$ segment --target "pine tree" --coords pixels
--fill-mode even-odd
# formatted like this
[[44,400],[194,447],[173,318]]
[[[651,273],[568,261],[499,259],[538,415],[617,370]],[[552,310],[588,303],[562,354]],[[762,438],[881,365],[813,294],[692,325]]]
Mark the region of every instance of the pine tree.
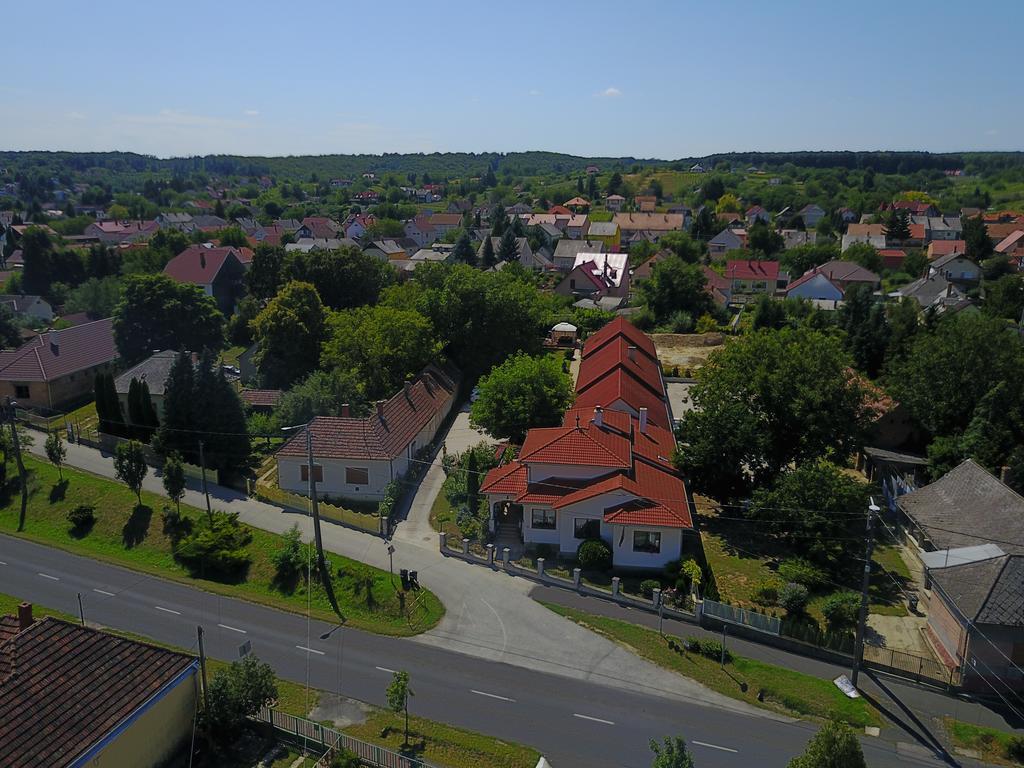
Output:
[[[157,432],[158,450],[164,455],[174,452],[178,452],[187,463],[198,464],[198,436],[191,432],[194,425],[194,405],[202,401],[194,401],[195,390],[194,385],[195,372],[190,352],[182,351],[176,357],[170,369],[165,385],[163,421]],[[205,408],[209,404],[202,403],[201,407]]]
[[126,422],[115,387],[114,379],[112,373],[102,373],[95,376],[94,387],[97,415],[99,422],[98,428],[100,432],[117,436],[126,436]]
[[493,243],[493,238],[487,237],[484,241],[481,257],[481,262],[483,267],[488,268],[492,267],[496,264],[497,260]]
[[218,471],[233,471],[245,468],[248,464],[251,449],[244,412],[240,399],[225,377],[222,369],[216,365],[216,356],[208,350],[202,355],[194,380],[194,401],[204,406],[195,412],[193,428],[204,440],[205,460],[208,467]]
[[501,239],[499,245],[497,253],[499,260],[511,262],[518,260],[519,252],[519,246],[515,234],[511,229],[507,229]]
[[143,410],[139,396],[140,392],[138,379],[133,378],[130,383],[127,402],[127,424],[126,428],[127,436],[133,439],[143,440],[142,436],[145,431],[143,422],[144,418]]
[[453,251],[453,257],[454,261],[474,265],[476,262],[476,254],[474,250],[468,233],[464,232],[459,238]]
[[503,235],[509,224],[508,216],[503,205],[499,204],[493,210],[490,217],[491,221],[492,236],[499,237]]
[[901,242],[909,239],[911,235],[910,226],[910,215],[906,209],[893,210],[885,227],[886,239]]

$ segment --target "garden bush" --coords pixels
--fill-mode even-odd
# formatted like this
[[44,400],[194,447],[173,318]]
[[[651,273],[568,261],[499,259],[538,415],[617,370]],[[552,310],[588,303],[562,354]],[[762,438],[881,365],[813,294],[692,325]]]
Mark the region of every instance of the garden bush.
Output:
[[773,606],[777,605],[779,598],[779,585],[774,582],[769,581],[761,583],[754,591],[753,596],[753,601],[763,606]]
[[599,571],[608,570],[612,565],[612,551],[607,543],[599,539],[587,539],[580,544],[577,551],[577,558],[581,569]]
[[783,587],[779,594],[778,605],[784,609],[788,614],[793,615],[801,614],[805,611],[809,598],[809,591],[806,586],[794,582],[790,582]]
[[303,551],[301,536],[298,524],[294,524],[283,536],[284,542],[281,548],[272,554],[271,558],[276,570],[276,581],[283,585],[293,585],[306,568],[309,555]]
[[557,551],[554,545],[545,543],[535,545],[534,553],[537,558],[543,558],[548,562],[554,561],[557,557]]
[[833,593],[828,596],[822,604],[821,609],[826,621],[829,630],[835,632],[847,630],[853,627],[858,619],[861,597],[858,593],[847,591]]
[[85,529],[92,525],[95,521],[95,508],[91,505],[81,504],[68,511],[67,516],[68,521],[74,529],[79,530]]
[[174,545],[174,556],[195,571],[205,575],[234,575],[246,568],[251,560],[246,548],[253,538],[251,532],[239,523],[237,514],[215,511],[210,517],[202,516],[192,530]]
[[828,583],[828,574],[822,569],[803,558],[791,558],[782,561],[778,567],[778,575],[786,581],[804,585],[810,590],[820,588]]
[[653,597],[653,593],[655,589],[661,589],[661,583],[655,579],[644,579],[639,585],[642,596],[649,599]]
[[667,580],[672,583],[679,592],[688,593],[693,585],[699,588],[702,582],[703,574],[701,567],[693,558],[689,558],[684,561],[680,560],[669,561],[663,568],[663,572]]
[[[723,646],[720,641],[712,639],[703,639],[690,636],[685,641],[685,646],[687,650],[716,661],[722,661]],[[724,659],[726,663],[731,662],[733,657],[729,650],[725,648],[725,654]]]

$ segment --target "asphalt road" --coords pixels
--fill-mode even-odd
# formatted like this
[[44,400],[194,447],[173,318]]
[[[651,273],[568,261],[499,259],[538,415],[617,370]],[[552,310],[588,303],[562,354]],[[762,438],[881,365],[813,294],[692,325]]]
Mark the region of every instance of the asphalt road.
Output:
[[[542,751],[555,768],[645,768],[650,765],[649,739],[678,734],[688,739],[699,768],[742,765],[783,766],[801,750],[815,728],[807,723],[737,713],[710,706],[631,692],[488,661],[413,642],[342,628],[325,641],[319,639],[332,625],[166,581],[6,536],[0,536],[0,591],[72,614],[78,614],[77,593],[82,595],[86,620],[194,650],[197,624],[204,626],[207,654],[229,661],[238,657],[240,644],[250,642],[254,653],[272,665],[279,676],[342,695],[380,705],[393,670],[404,669],[410,673],[415,696],[410,707],[415,714],[531,745]],[[934,757],[878,740],[864,739],[865,753],[871,766],[941,765]]]

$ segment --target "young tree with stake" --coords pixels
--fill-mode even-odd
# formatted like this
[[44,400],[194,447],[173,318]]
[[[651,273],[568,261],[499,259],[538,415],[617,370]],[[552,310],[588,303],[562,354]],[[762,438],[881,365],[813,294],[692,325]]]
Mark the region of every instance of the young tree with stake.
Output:
[[67,452],[59,433],[55,431],[49,435],[45,443],[45,450],[48,460],[58,468],[60,482],[63,482],[62,471],[62,466],[65,461]]
[[175,502],[177,510],[180,514],[180,502],[184,495],[186,484],[184,470],[180,455],[176,453],[172,453],[167,456],[163,469],[163,476],[162,481],[165,492],[170,499]]
[[120,443],[115,450],[114,461],[115,476],[124,483],[136,494],[138,503],[141,507],[141,487],[148,470],[142,445],[136,441],[132,440],[125,443]]
[[405,671],[393,672],[393,678],[386,691],[387,702],[390,709],[397,714],[404,711],[405,721],[404,746],[407,746],[409,741],[408,708],[409,697],[415,695],[411,689],[409,673]]

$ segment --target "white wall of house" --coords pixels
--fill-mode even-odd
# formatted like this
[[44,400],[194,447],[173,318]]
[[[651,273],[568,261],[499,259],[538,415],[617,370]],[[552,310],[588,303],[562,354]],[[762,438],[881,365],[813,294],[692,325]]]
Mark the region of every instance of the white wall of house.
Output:
[[[382,460],[346,459],[314,459],[315,466],[323,466],[323,480],[317,482],[317,491],[319,496],[341,497],[366,500],[382,500],[386,484],[392,479],[392,466],[396,475],[408,465],[404,458],[393,462]],[[304,457],[280,456],[278,460],[278,484],[282,489],[308,496],[308,480],[303,479],[302,469],[307,463]],[[368,482],[359,484],[347,482],[354,475],[346,470],[366,470]]]
[[[560,544],[560,533],[557,522],[558,512],[549,507],[542,505],[525,505],[523,513],[523,525],[522,530],[524,544],[549,544],[556,545]],[[555,528],[546,528],[542,526],[534,527],[534,509],[539,513],[544,512],[549,516],[554,513],[556,520]]]
[[[616,568],[661,568],[667,563],[680,557],[682,544],[682,530],[675,528],[663,528],[651,526],[610,525],[611,542],[613,553],[613,562]],[[635,535],[638,532],[657,535],[660,539],[660,547],[657,553],[634,549]]]
[[610,473],[612,468],[591,467],[580,465],[565,465],[527,462],[529,482],[534,483],[553,477],[569,480],[574,479],[589,479],[601,477]]

